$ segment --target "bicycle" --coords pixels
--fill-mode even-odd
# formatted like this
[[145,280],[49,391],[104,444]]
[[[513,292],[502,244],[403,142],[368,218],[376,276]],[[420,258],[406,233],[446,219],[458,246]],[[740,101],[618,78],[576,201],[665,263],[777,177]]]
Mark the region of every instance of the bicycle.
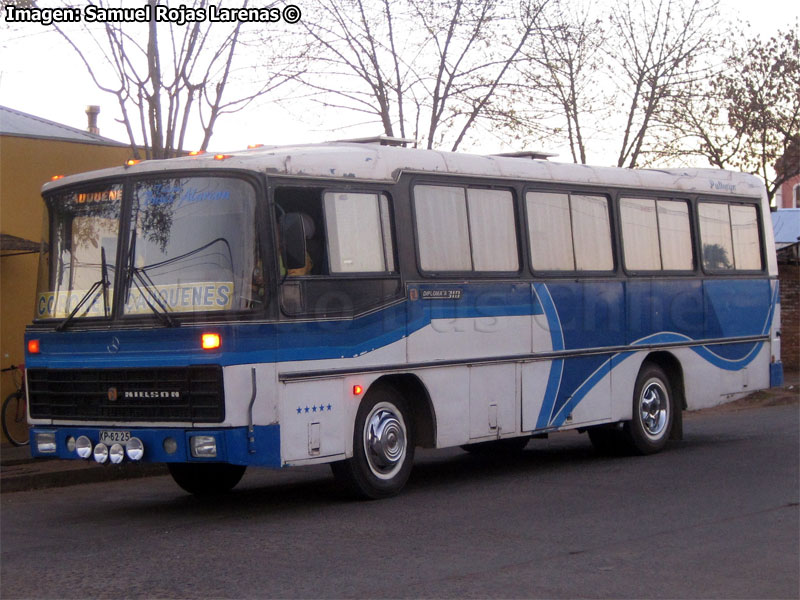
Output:
[[12,365],[4,369],[0,369],[0,373],[11,372],[15,375],[16,390],[7,396],[2,405],[2,430],[9,442],[15,446],[23,446],[29,444],[27,416],[27,404],[25,388],[24,365]]

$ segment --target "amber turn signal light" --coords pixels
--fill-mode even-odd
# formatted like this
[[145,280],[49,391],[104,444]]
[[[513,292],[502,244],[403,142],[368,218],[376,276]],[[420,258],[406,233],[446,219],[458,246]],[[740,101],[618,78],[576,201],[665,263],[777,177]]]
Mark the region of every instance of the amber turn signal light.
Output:
[[213,333],[204,333],[201,338],[202,348],[207,350],[216,349],[221,346],[221,339],[219,334]]

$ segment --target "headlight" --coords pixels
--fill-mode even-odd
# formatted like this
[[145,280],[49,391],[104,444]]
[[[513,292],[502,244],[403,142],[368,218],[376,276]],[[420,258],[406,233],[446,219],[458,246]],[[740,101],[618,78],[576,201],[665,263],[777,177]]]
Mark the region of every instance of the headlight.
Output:
[[76,443],[76,452],[80,458],[88,459],[92,454],[92,443],[90,439],[86,436],[81,435],[77,438]]
[[198,458],[213,458],[217,456],[217,451],[216,440],[213,436],[197,435],[190,437],[190,446],[192,456]]
[[131,460],[136,461],[140,460],[143,456],[144,452],[144,447],[142,442],[139,438],[133,437],[128,440],[126,444],[125,451],[127,455]]
[[99,463],[105,463],[108,459],[109,451],[107,446],[102,443],[98,443],[95,447],[93,453],[94,460]]
[[112,464],[118,464],[122,462],[124,458],[125,454],[125,450],[121,444],[115,442],[110,448],[108,452],[109,458]]
[[36,433],[35,438],[38,453],[47,454],[56,452],[56,447],[55,432],[42,432],[40,433]]

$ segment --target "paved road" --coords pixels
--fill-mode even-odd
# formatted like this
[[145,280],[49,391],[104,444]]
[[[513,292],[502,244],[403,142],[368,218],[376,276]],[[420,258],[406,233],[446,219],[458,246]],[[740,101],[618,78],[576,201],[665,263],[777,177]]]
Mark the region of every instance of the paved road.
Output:
[[206,504],[183,494],[167,476],[2,495],[0,597],[36,597],[541,597],[798,598],[800,553],[798,406],[793,405],[691,415],[685,422],[686,438],[661,454],[644,458],[600,458],[594,454],[585,436],[569,433],[533,441],[519,459],[499,466],[454,450],[420,453],[406,491],[400,497],[378,502],[349,502],[339,496],[327,467],[249,472],[235,492],[221,501]]

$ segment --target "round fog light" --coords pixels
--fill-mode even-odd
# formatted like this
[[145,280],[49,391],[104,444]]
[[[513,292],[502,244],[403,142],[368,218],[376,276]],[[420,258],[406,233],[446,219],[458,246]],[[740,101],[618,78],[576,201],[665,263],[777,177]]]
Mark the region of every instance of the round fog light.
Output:
[[144,453],[144,449],[142,441],[138,438],[132,437],[127,442],[125,450],[128,458],[134,461],[138,461],[142,458]]
[[174,454],[177,450],[177,442],[173,437],[168,437],[164,439],[163,444],[164,451],[168,454]]
[[90,439],[86,436],[81,436],[77,438],[75,443],[77,453],[80,458],[88,459],[92,454],[92,444]]
[[76,441],[74,437],[70,436],[69,435],[66,439],[66,447],[69,452],[74,452],[76,448]]
[[118,464],[122,462],[124,458],[125,451],[122,445],[118,443],[114,443],[109,449],[108,454],[110,461],[114,464]]
[[93,456],[95,461],[99,463],[105,463],[108,459],[109,451],[107,446],[102,443],[98,443],[94,449]]

